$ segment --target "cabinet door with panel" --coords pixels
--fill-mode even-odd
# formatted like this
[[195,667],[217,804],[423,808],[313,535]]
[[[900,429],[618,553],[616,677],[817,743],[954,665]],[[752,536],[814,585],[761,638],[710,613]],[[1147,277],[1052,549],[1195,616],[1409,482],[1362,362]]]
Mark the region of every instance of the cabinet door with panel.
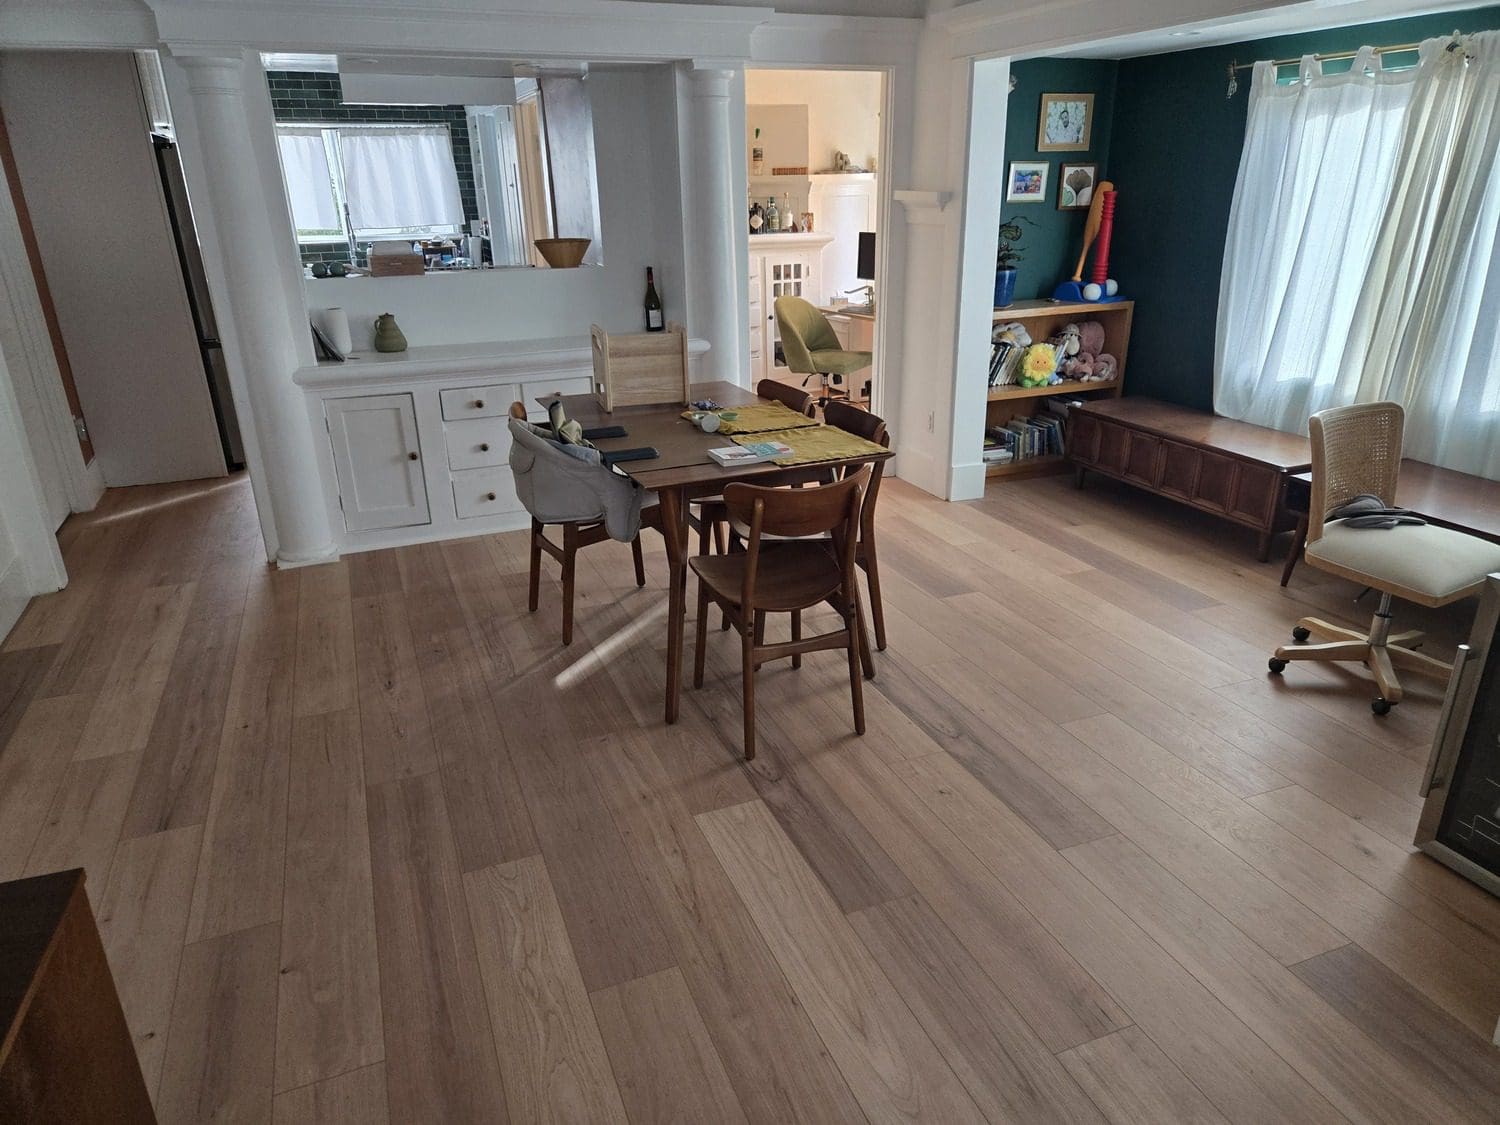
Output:
[[817,287],[816,267],[819,251],[783,251],[778,253],[767,253],[763,259],[762,280],[766,334],[764,345],[764,377],[773,377],[790,375],[780,344],[780,334],[774,311],[776,299],[783,296],[797,296],[816,304],[820,303],[821,295]]
[[431,523],[413,400],[409,393],[325,400],[325,410],[346,529],[352,532],[420,525]]

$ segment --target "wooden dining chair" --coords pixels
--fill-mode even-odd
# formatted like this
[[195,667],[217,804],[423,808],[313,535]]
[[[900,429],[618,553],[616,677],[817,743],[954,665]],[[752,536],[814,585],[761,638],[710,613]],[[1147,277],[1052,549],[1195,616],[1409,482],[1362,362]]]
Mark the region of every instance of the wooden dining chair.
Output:
[[[755,675],[760,664],[790,656],[796,666],[804,653],[843,648],[847,653],[855,732],[865,734],[860,651],[862,638],[855,559],[863,494],[871,476],[868,466],[836,482],[802,489],[778,489],[735,482],[726,487],[723,499],[730,517],[746,528],[744,552],[698,556],[689,561],[699,580],[694,687],[702,687],[706,656],[708,603],[712,601],[728,615],[742,640],[743,742],[745,759],[755,757]],[[801,635],[801,611],[828,603],[842,619],[842,629],[806,638]],[[766,644],[765,618],[772,613],[792,613],[792,640]]]
[[[726,527],[727,519],[722,496],[707,496],[690,501],[689,523],[699,532],[699,553],[708,554],[712,545],[721,555],[728,552]],[[804,416],[815,417],[816,396],[796,387],[768,378],[757,383],[756,393],[760,398],[778,401]]]
[[[591,492],[581,492],[578,499],[582,510],[587,509],[595,518],[542,521],[532,514],[530,538],[528,608],[531,613],[539,608],[541,557],[544,552],[559,562],[561,569],[562,595],[562,642],[565,647],[572,642],[576,577],[576,555],[579,550],[612,538],[604,520],[598,516],[598,497]],[[646,579],[639,531],[630,540],[637,586],[645,587]],[[639,526],[661,528],[659,506],[641,508]],[[527,422],[525,405],[518,401],[511,404],[509,412],[512,419]],[[555,543],[545,535],[547,527],[558,527],[562,534],[562,543]],[[574,462],[567,468],[577,468]]]
[[[884,651],[887,645],[875,536],[875,511],[885,462],[877,462],[871,466],[870,483],[865,490],[856,555],[856,564],[865,571],[877,650]],[[840,401],[831,401],[824,408],[824,420],[828,424],[889,449],[891,440],[885,421],[870,412]]]

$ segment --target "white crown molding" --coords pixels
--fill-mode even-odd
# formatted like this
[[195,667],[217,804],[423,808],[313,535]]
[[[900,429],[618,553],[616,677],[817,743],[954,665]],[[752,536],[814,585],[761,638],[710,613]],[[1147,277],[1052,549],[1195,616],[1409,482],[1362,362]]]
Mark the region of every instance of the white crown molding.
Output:
[[755,28],[752,39],[752,57],[755,64],[846,65],[889,65],[910,61],[925,25],[922,19],[898,17],[864,17],[801,15],[778,12]]
[[954,196],[953,191],[896,190],[893,194],[894,200],[902,205],[908,212],[943,211]]
[[743,60],[750,56],[753,31],[774,13],[767,7],[622,2],[614,0],[507,0],[493,7],[482,7],[470,0],[434,0],[430,2],[307,3],[288,0],[147,0],[155,13],[161,40],[176,47],[252,46],[263,51],[361,51],[415,54],[492,54],[510,58],[657,62],[688,58]]
[[73,49],[154,47],[159,41],[154,16],[143,2],[128,0],[117,2],[94,2],[83,0],[23,0],[0,3],[0,46],[8,48]]

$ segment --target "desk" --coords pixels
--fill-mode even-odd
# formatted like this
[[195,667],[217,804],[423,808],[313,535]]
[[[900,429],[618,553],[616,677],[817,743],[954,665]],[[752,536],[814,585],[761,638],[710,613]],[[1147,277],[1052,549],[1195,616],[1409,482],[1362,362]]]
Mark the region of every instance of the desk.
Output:
[[[831,469],[886,460],[893,455],[887,452],[788,469],[769,462],[728,468],[720,466],[708,456],[708,450],[730,444],[724,434],[705,434],[681,415],[680,403],[622,408],[606,415],[592,395],[572,395],[561,398],[568,415],[586,428],[617,423],[629,430],[626,437],[599,440],[596,444],[604,452],[650,445],[661,455],[653,460],[621,463],[618,468],[658,496],[669,567],[668,651],[665,696],[665,719],[674,724],[678,718],[683,654],[688,560],[688,501],[694,496],[717,495],[733,481],[777,483],[822,477]],[[754,394],[727,382],[695,383],[690,389],[693,401],[709,398],[728,408],[760,402]]]
[[[1500,543],[1500,483],[1409,459],[1403,459],[1399,471],[1395,506],[1409,509],[1431,523]],[[1286,586],[1306,542],[1312,477],[1310,471],[1292,475],[1288,495],[1289,505],[1299,513],[1297,528],[1285,562],[1280,585]]]
[[[875,306],[824,306],[819,308],[828,320],[844,350],[869,352],[873,354],[875,347]],[[851,401],[868,401],[869,374],[868,368],[847,377],[848,384],[844,389]]]

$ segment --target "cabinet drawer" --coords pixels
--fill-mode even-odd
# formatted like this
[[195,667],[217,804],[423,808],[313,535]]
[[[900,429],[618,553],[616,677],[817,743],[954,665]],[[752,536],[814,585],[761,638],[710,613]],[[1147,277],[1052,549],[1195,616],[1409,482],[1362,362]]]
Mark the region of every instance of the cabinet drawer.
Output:
[[1274,467],[1261,465],[1241,464],[1235,482],[1232,502],[1226,505],[1230,515],[1250,522],[1252,526],[1270,528],[1275,526],[1284,478]]
[[507,464],[511,440],[508,417],[470,419],[447,423],[445,427],[448,462],[451,469],[462,470],[499,466]]
[[440,393],[442,418],[449,421],[464,419],[506,416],[512,403],[521,397],[521,387],[514,384],[503,384],[444,389]]
[[509,513],[521,510],[522,506],[515,492],[512,472],[507,466],[454,472],[452,476],[456,511],[459,519],[478,518]]
[[1128,479],[1152,488],[1158,484],[1159,458],[1162,443],[1152,435],[1132,431],[1127,436],[1127,448],[1122,475]]

